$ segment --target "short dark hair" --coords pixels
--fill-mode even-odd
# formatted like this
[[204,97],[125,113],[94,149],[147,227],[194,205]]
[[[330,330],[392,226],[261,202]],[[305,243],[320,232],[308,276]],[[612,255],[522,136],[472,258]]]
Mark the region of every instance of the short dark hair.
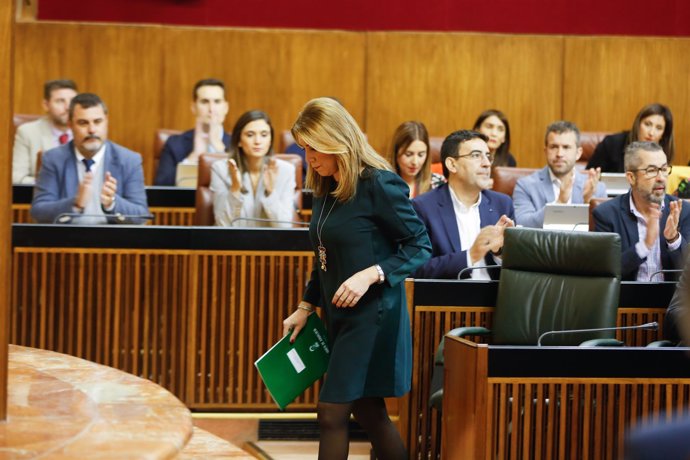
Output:
[[53,91],[61,89],[71,89],[78,93],[77,85],[73,80],[67,79],[57,79],[55,80],[50,80],[44,83],[44,100],[48,101],[51,97]]
[[661,145],[655,142],[645,141],[635,141],[626,146],[624,154],[624,167],[625,171],[631,171],[638,168],[640,165],[638,152],[642,150],[650,152],[660,151],[664,152]]
[[480,139],[487,143],[489,138],[485,135],[476,131],[470,130],[458,130],[447,136],[444,140],[441,147],[441,161],[443,170],[443,174],[446,179],[449,177],[449,172],[444,161],[450,157],[454,158],[458,155],[460,146],[462,143],[473,139]]
[[217,86],[224,90],[223,91],[225,94],[225,86],[223,81],[218,79],[212,78],[205,78],[207,79],[202,79],[196,82],[193,91],[193,100],[196,101],[198,96],[197,92],[200,87],[207,86]]
[[563,134],[569,132],[574,132],[576,136],[576,147],[580,147],[580,132],[577,126],[573,122],[562,120],[551,123],[547,126],[544,139],[545,146],[548,142],[548,135],[551,133],[559,134]]
[[104,113],[107,114],[108,112],[107,106],[105,104],[97,94],[91,93],[80,93],[72,99],[69,108],[69,119],[72,120],[75,106],[78,105],[84,108],[89,108],[94,107],[100,105],[103,109]]

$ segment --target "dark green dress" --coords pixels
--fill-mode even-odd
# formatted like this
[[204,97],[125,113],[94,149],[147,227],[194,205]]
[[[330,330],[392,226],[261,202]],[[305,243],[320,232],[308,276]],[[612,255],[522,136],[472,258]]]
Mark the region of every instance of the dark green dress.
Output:
[[[353,401],[365,397],[389,397],[403,395],[410,390],[412,361],[410,324],[403,281],[430,257],[431,247],[424,224],[419,220],[410,203],[408,186],[394,173],[370,168],[364,170],[360,177],[355,197],[347,203],[334,202],[333,196],[315,198],[309,234],[316,256],[316,262],[303,299],[324,308],[331,349],[331,357],[327,374],[320,396],[321,401],[340,403]],[[386,279],[383,284],[373,284],[354,308],[337,308],[330,302],[338,287],[354,273],[378,263],[383,269]],[[321,237],[327,256],[326,272],[322,271],[318,259],[317,225],[321,214]]]

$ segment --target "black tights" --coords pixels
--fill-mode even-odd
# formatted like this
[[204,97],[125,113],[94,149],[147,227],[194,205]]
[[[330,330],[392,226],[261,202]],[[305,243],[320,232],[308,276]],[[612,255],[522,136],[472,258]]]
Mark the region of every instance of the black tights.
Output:
[[378,460],[403,460],[407,458],[407,453],[397,430],[390,420],[383,398],[363,398],[350,403],[334,403],[318,402],[318,418],[320,431],[319,460],[347,460],[349,448],[349,438],[348,425],[351,412],[366,432],[372,444],[375,453]]

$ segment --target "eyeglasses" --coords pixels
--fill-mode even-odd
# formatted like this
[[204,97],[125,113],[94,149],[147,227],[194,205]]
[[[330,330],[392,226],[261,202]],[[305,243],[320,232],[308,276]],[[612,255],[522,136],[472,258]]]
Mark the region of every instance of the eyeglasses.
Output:
[[481,161],[482,157],[484,157],[491,163],[493,163],[494,155],[490,152],[483,153],[478,151],[474,151],[472,152],[467,154],[461,155],[459,155],[455,158],[462,158],[467,157],[472,160],[475,161]]
[[645,178],[649,179],[656,178],[660,173],[662,177],[668,177],[672,170],[672,165],[665,165],[661,167],[649,166],[646,168],[637,169],[631,170],[637,172],[643,172]]

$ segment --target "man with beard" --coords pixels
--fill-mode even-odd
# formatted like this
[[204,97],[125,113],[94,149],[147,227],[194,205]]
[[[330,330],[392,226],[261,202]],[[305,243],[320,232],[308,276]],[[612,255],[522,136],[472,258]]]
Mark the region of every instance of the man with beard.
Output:
[[522,178],[517,181],[513,196],[517,224],[527,227],[541,228],[543,224],[545,207],[547,203],[563,204],[577,204],[588,203],[592,197],[606,197],[606,189],[603,183],[599,183],[600,168],[593,168],[581,173],[575,167],[576,162],[582,154],[582,148],[580,144],[580,132],[574,123],[567,121],[558,121],[549,125],[546,131],[544,149],[548,166],[530,175]]
[[[492,159],[486,136],[475,131],[461,130],[451,134],[444,140],[441,150],[441,160],[447,183],[414,199],[413,206],[421,220],[425,223],[432,245],[432,258],[416,272],[415,278],[441,278],[456,279],[460,271],[466,268],[500,264],[500,255],[503,244],[503,229],[514,225],[514,212],[511,199],[506,195],[489,190],[492,182],[490,178]],[[468,272],[464,277],[476,279],[497,279],[499,271],[479,268]]]
[[660,281],[676,278],[658,272],[665,269],[679,269],[683,266],[682,249],[690,239],[690,210],[682,208],[683,202],[665,193],[667,180],[671,171],[671,167],[661,146],[654,142],[633,142],[626,149],[624,157],[624,166],[631,191],[598,206],[593,213],[596,231],[615,232],[621,236],[622,250],[622,280],[653,281]]
[[60,216],[71,222],[82,224],[117,223],[144,223],[142,216],[148,215],[141,156],[121,146],[107,140],[108,130],[107,108],[99,96],[89,93],[82,93],[73,98],[69,108],[69,124],[74,136],[73,141],[44,153],[31,207],[31,216],[40,223],[54,223]]
[[77,85],[71,80],[52,80],[44,83],[44,96],[43,105],[46,115],[34,121],[25,123],[18,127],[15,136],[13,149],[12,178],[13,183],[34,184],[35,180],[35,172],[38,152],[43,152],[68,142],[72,139],[72,133],[68,125],[68,110],[71,100],[77,93]]

